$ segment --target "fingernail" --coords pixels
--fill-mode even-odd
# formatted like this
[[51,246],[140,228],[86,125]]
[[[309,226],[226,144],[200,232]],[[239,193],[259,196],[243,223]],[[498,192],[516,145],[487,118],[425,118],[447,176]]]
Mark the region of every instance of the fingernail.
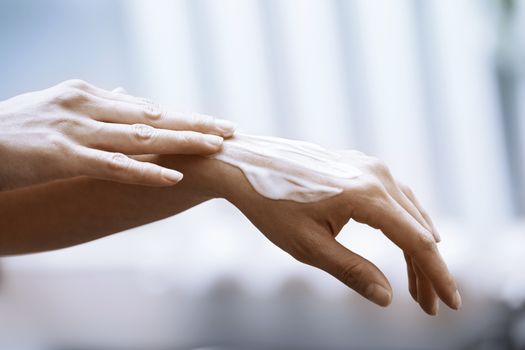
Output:
[[173,170],[167,169],[162,169],[162,176],[167,180],[174,183],[177,183],[182,180],[183,176],[183,174],[179,172]]
[[452,305],[455,310],[459,310],[460,309],[462,305],[462,301],[461,296],[458,290],[457,289],[454,295],[453,302],[452,300],[453,305]]
[[213,147],[217,147],[223,144],[223,138],[219,136],[208,134],[204,134],[204,138],[205,142],[206,142]]
[[225,136],[232,136],[235,131],[236,127],[235,123],[232,122],[228,120],[220,119],[215,119],[215,124],[219,130],[225,134]]
[[371,283],[367,288],[365,292],[365,297],[370,300],[379,305],[384,307],[389,305],[391,301],[391,292],[382,286],[375,283]]

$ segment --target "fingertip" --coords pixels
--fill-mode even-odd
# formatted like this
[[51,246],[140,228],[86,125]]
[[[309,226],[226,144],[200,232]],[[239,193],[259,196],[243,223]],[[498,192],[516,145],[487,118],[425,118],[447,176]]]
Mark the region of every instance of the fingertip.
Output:
[[438,313],[439,307],[438,300],[436,299],[431,306],[426,306],[421,303],[420,304],[421,309],[427,314],[431,316],[436,316]]
[[458,290],[456,290],[452,301],[452,305],[451,305],[453,309],[458,310],[461,308],[462,304],[462,299],[460,294]]
[[376,283],[372,283],[366,288],[365,293],[365,297],[379,306],[386,307],[391,304],[392,298],[392,292],[390,288],[387,288],[381,285]]
[[449,294],[439,295],[440,299],[450,308],[454,310],[458,310],[461,308],[462,304],[462,298],[457,289],[455,289],[455,291]]
[[197,154],[205,156],[214,154],[222,150],[223,142],[224,141],[223,137],[211,134],[202,134],[202,138],[198,142],[198,143],[195,147],[191,152],[191,154]]
[[434,304],[432,308],[433,315],[438,315],[439,311],[439,300],[436,298],[434,302]]
[[220,132],[222,136],[227,137],[232,137],[235,132],[236,128],[236,124],[228,120],[220,119],[215,119],[215,125]]
[[173,184],[175,184],[179,182],[183,179],[183,174],[177,171],[171,169],[163,168],[162,168],[161,172],[163,179]]
[[204,134],[204,137],[203,135],[206,144],[211,148],[216,150],[220,149],[222,145],[224,140],[223,137],[215,135],[209,134]]

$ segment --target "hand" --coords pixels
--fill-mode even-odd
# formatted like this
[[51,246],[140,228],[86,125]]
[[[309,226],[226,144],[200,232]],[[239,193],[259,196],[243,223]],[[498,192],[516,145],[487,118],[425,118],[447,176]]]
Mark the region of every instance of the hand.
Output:
[[180,172],[147,162],[142,162],[126,156],[140,154],[193,154],[204,155],[214,153],[221,148],[223,138],[233,135],[234,127],[231,122],[197,114],[186,115],[164,110],[159,105],[145,99],[130,96],[116,91],[112,92],[95,87],[79,80],[70,80],[44,90],[20,95],[0,103],[0,190],[12,189],[24,186],[82,175],[127,183],[157,186],[173,185],[182,179]]
[[342,151],[341,161],[352,165],[363,172],[359,177],[350,179],[341,179],[341,187],[345,189],[341,194],[318,202],[305,204],[282,200],[277,201],[268,199],[258,194],[246,183],[244,189],[238,187],[241,182],[236,181],[224,196],[234,204],[275,244],[302,262],[319,268],[329,273],[366,298],[382,306],[387,306],[391,302],[392,288],[384,275],[373,263],[354,253],[336,241],[336,237],[346,223],[352,219],[379,229],[404,252],[407,264],[410,294],[428,314],[435,315],[438,311],[438,296],[450,307],[456,309],[460,308],[461,300],[456,284],[438,250],[436,243],[439,237],[430,219],[408,187],[400,184],[394,179],[385,164],[376,159],[355,151]]

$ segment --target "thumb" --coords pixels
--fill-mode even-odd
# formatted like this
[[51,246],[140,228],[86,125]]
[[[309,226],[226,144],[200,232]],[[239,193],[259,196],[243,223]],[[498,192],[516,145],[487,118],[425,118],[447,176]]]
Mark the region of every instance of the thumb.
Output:
[[355,291],[376,304],[384,307],[390,304],[392,297],[392,289],[387,279],[381,271],[372,263],[366,259],[348,249],[331,237],[327,237],[322,242],[323,246],[321,247],[316,255],[316,260],[313,265],[327,272]]

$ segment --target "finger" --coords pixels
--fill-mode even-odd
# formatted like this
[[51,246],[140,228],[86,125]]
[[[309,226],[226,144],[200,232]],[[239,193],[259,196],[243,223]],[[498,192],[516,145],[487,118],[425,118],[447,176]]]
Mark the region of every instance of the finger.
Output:
[[436,243],[431,233],[420,224],[394,199],[387,194],[380,200],[377,198],[371,198],[369,205],[360,209],[364,212],[354,218],[359,221],[380,229],[384,232],[386,236],[402,249],[406,253],[412,257],[421,269],[425,275],[431,282],[440,298],[451,308],[458,309],[461,304],[461,299],[454,280],[450,273],[437,248]]
[[432,220],[428,214],[426,210],[424,210],[422,206],[415,195],[414,195],[412,190],[408,187],[403,185],[400,185],[399,187],[407,198],[412,202],[419,212],[424,219],[430,227],[433,234],[437,242],[441,242],[441,237],[434,224]]
[[405,252],[404,255],[407,267],[408,283],[408,288],[411,295],[414,300],[414,301],[418,302],[417,277],[414,270],[412,263],[412,259]]
[[385,187],[390,195],[415,219],[433,235],[438,243],[438,236],[433,232],[432,227],[428,221],[421,213],[417,206],[406,196],[405,191],[411,191],[408,187],[394,180],[390,175],[389,178],[385,183]]
[[180,128],[184,129],[216,134],[227,138],[230,137],[235,133],[236,127],[235,123],[228,120],[218,118],[204,114],[192,112],[179,112],[167,110],[166,113],[166,118],[177,122]]
[[[409,268],[408,260],[411,262],[410,266],[416,277],[416,284],[417,296],[416,300],[427,314],[436,315],[438,311],[438,298],[433,286],[425,276],[423,272],[419,270],[410,257],[407,258],[407,268]],[[432,233],[432,227],[421,214],[415,205],[404,193],[409,190],[406,186],[400,184],[394,187],[390,193],[404,209],[408,212],[422,225]],[[437,243],[437,237],[434,233],[434,237]],[[409,288],[414,287],[409,285]]]
[[138,161],[128,157],[120,153],[114,153],[98,150],[83,147],[79,152],[82,160],[80,171],[82,175],[108,180],[125,183],[152,186],[170,186],[175,184],[182,180],[183,175],[178,171],[162,167],[152,163]]
[[84,91],[94,96],[104,99],[112,100],[125,101],[131,103],[139,103],[143,99],[136,97],[127,94],[124,88],[118,87],[111,91],[109,91],[93,85],[87,82],[77,79],[74,79],[63,82],[62,84]]
[[388,281],[384,275],[374,264],[357,254],[349,250],[331,237],[326,237],[313,248],[316,252],[314,261],[308,263],[319,268],[327,272],[355,291],[376,304],[384,307],[390,304],[392,297],[392,290]]
[[143,124],[135,124],[131,125],[123,124],[105,123],[97,122],[96,132],[89,135],[89,145],[93,147],[115,152],[121,152],[127,154],[190,154],[207,155],[220,151],[223,142],[223,138],[219,136],[208,134],[204,134],[192,131],[176,131],[164,129],[159,129]]
[[150,125],[159,128],[175,130],[188,130],[213,134],[225,137],[231,137],[235,131],[235,124],[229,121],[202,114],[177,112],[166,109],[159,104],[147,99],[134,97],[124,94],[120,94],[107,91],[101,92],[99,88],[95,94],[99,102],[92,105],[93,111],[92,118],[101,121],[125,124],[133,124],[140,123]]
[[421,307],[427,314],[432,315],[437,315],[439,308],[438,297],[430,281],[426,277],[424,273],[420,270],[416,263],[412,262],[413,268],[415,273],[417,277],[418,302]]

